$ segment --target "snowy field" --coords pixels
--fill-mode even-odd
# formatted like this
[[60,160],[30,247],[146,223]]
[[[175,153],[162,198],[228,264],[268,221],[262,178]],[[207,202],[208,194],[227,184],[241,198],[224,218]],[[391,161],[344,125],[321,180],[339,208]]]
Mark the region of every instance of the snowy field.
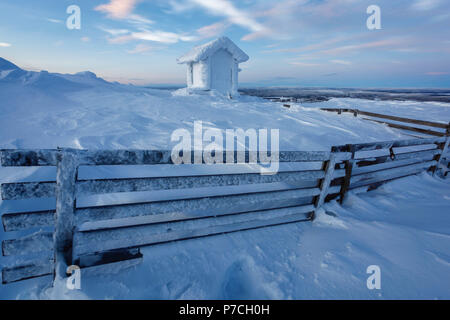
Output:
[[[368,299],[450,299],[450,182],[431,177],[426,173],[388,184],[373,192],[356,196],[351,194],[342,207],[333,202],[328,204],[314,223],[301,223],[162,245],[143,249],[144,260],[142,264],[116,274],[85,275],[82,280],[83,292],[47,289],[48,277],[0,287],[0,299],[56,298],[131,299],[226,299],[230,298],[307,299],[357,298]],[[342,115],[320,111],[320,107],[345,107],[447,123],[450,119],[450,104],[440,103],[372,101],[352,99],[333,99],[327,102],[311,104],[294,104],[289,110],[281,104],[246,96],[231,100],[218,96],[194,95],[108,83],[88,72],[72,75],[26,72],[0,58],[0,148],[45,148],[68,147],[90,149],[171,149],[170,135],[175,129],[184,128],[192,132],[194,121],[201,120],[205,126],[223,129],[280,128],[280,150],[329,150],[332,145],[412,138],[404,132],[346,114]],[[28,181],[53,175],[48,170],[31,168],[23,169],[0,168],[0,182]],[[368,290],[366,286],[366,268],[370,265],[380,265],[382,274],[382,290]],[[12,201],[0,201],[0,211],[18,209],[19,204]],[[0,240],[13,237],[0,230]],[[0,257],[0,265],[6,260]]]

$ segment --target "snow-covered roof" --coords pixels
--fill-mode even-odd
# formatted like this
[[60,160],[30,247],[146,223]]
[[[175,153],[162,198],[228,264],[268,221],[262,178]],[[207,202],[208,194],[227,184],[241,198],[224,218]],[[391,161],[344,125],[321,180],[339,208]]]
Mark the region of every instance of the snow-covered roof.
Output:
[[235,44],[227,37],[220,37],[220,38],[199,46],[195,47],[187,53],[181,57],[176,60],[180,64],[193,62],[197,62],[203,60],[207,58],[218,50],[223,49],[227,50],[233,57],[239,63],[247,61],[250,57],[244,52]]

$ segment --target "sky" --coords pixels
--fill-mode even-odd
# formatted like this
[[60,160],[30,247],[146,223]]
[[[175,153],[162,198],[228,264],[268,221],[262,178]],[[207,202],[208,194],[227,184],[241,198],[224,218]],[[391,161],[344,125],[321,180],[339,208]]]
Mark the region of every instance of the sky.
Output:
[[[450,88],[450,1],[446,0],[239,0],[0,0],[0,56],[28,70],[46,70],[50,72],[73,73],[88,70],[108,80],[139,85],[181,85],[185,84],[186,66],[177,64],[176,59],[195,46],[222,36],[229,37],[250,56],[250,61],[241,64],[240,86],[296,86],[401,88],[405,87]],[[381,29],[369,30],[365,21],[372,15],[367,13],[369,5],[377,5],[381,12]],[[73,4],[80,8],[80,29],[68,29],[66,23],[68,17],[67,8]]]

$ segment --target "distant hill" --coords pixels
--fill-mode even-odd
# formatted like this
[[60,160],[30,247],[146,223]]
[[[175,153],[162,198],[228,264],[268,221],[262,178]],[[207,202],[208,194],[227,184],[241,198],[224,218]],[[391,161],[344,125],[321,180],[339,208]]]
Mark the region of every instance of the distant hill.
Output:
[[74,74],[68,74],[50,73],[46,71],[40,71],[40,72],[23,70],[12,62],[0,57],[0,102],[1,100],[0,111],[4,114],[14,109],[20,108],[25,111],[35,108],[36,105],[44,105],[50,108],[59,108],[63,106],[73,106],[76,102],[72,99],[67,96],[83,90],[93,88],[105,89],[109,88],[118,90],[126,86],[115,83],[108,82],[89,71],[81,72]]

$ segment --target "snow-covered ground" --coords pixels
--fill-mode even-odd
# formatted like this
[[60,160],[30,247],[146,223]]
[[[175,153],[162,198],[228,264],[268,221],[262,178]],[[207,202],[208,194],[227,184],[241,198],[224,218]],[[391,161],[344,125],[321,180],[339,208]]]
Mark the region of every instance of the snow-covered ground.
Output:
[[[450,298],[450,193],[449,182],[423,174],[388,184],[376,191],[359,196],[351,195],[342,207],[331,202],[314,223],[301,223],[157,246],[143,249],[144,264],[113,275],[83,276],[82,293],[67,292],[67,297],[180,299],[187,298],[251,298],[300,299],[323,298]],[[108,83],[91,73],[68,75],[28,72],[0,59],[0,148],[44,148],[67,147],[91,149],[171,149],[170,135],[175,129],[184,128],[192,132],[194,121],[201,120],[204,126],[225,129],[271,128],[280,130],[280,150],[329,150],[331,145],[412,138],[404,132],[354,117],[321,111],[319,107],[346,107],[447,123],[450,118],[450,105],[442,103],[394,102],[347,99],[335,99],[322,103],[295,105],[288,109],[279,104],[254,97],[242,97],[231,100],[220,96],[194,95]],[[0,287],[0,299],[62,297],[62,292],[47,290],[48,277]],[[22,181],[48,177],[55,174],[51,170],[30,168],[26,169],[0,168],[0,182]],[[366,286],[366,268],[370,265],[380,265],[382,273],[382,289],[370,291]],[[0,205],[0,212],[17,208],[30,209],[31,201],[22,206],[16,201],[2,201]],[[12,237],[1,230],[0,240]]]

